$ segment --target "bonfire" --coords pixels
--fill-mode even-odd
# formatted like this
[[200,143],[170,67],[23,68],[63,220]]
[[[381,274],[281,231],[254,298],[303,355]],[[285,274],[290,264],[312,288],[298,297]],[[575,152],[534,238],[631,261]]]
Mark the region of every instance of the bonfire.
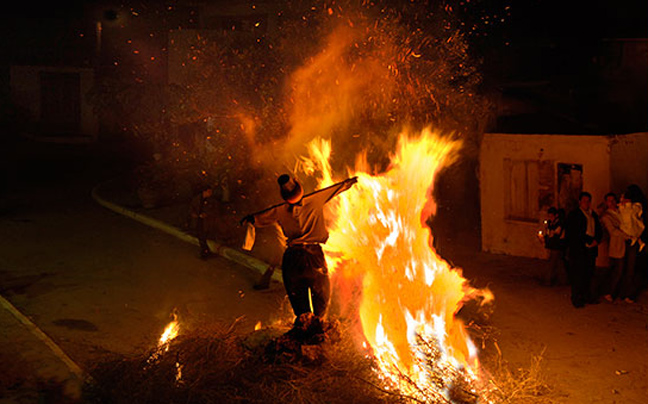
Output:
[[[470,64],[463,38],[458,34],[430,39],[420,30],[401,23],[402,18],[384,16],[384,9],[375,8],[376,20],[361,13],[355,18],[346,18],[340,7],[326,9],[326,17],[335,28],[322,42],[323,48],[309,55],[303,66],[291,66],[284,106],[276,115],[288,121],[286,140],[257,143],[252,125],[246,125],[246,139],[255,161],[238,163],[265,167],[269,173],[288,163],[307,142],[307,153],[297,167],[306,176],[318,178],[317,189],[351,176],[358,177],[357,185],[327,204],[330,236],[323,249],[334,281],[333,299],[345,308],[324,322],[311,318],[300,319],[292,330],[257,325],[252,333],[240,337],[235,326],[217,330],[181,330],[176,318],[156,347],[143,358],[110,362],[96,370],[98,401],[125,403],[179,402],[347,403],[406,402],[439,403],[491,402],[492,384],[481,368],[477,349],[457,313],[470,300],[482,303],[492,300],[489,290],[475,290],[461,274],[435,251],[429,219],[435,215],[434,185],[439,173],[458,159],[462,145],[458,136],[444,135],[431,129],[401,133],[386,168],[375,168],[368,163],[393,146],[393,126],[422,121],[433,114],[436,122],[479,116],[474,88],[479,81]],[[337,151],[346,161],[357,148],[379,145],[358,155],[355,166],[344,172],[333,172],[331,159]],[[439,19],[435,24],[444,35],[450,23]],[[463,113],[443,115],[451,110]]]
[[[481,378],[477,350],[461,321],[456,316],[463,303],[479,296],[481,303],[493,297],[486,291],[473,289],[460,273],[434,251],[428,219],[434,214],[433,187],[435,175],[456,158],[460,143],[427,130],[415,136],[403,133],[388,170],[372,176],[362,156],[351,174],[358,177],[358,185],[331,206],[330,238],[325,248],[328,264],[336,279],[333,294],[347,306],[358,309],[343,313],[343,325],[333,317],[324,322],[308,316],[300,317],[292,329],[264,328],[258,323],[252,335],[242,339],[233,336],[232,328],[225,332],[205,333],[189,332],[183,337],[176,314],[165,329],[155,348],[144,362],[118,362],[118,374],[156,386],[153,375],[164,382],[164,389],[179,397],[205,394],[194,389],[207,389],[208,395],[231,398],[238,395],[244,401],[255,401],[239,391],[255,374],[263,383],[282,382],[293,371],[299,379],[302,367],[318,369],[315,374],[325,374],[326,387],[319,386],[320,393],[334,394],[331,380],[344,378],[346,383],[362,384],[350,389],[355,395],[362,391],[366,400],[407,401],[434,403],[474,403],[486,401],[487,389]],[[310,173],[319,172],[322,187],[335,180],[328,163],[332,151],[329,142],[317,141],[309,144],[310,156],[303,159],[302,168]],[[213,378],[224,374],[230,375],[216,383]],[[283,402],[282,398],[275,397],[268,402]],[[361,290],[348,293],[359,284]],[[267,380],[273,373],[277,380]],[[360,329],[353,327],[355,320]]]
[[[401,134],[397,148],[386,171],[372,176],[367,162],[360,156],[351,175],[358,177],[358,185],[333,203],[331,212],[330,237],[325,249],[329,266],[338,277],[337,286],[344,289],[349,285],[361,284],[360,302],[348,302],[352,307],[357,303],[362,332],[356,339],[368,349],[376,364],[376,371],[386,387],[427,402],[450,400],[456,386],[461,386],[462,392],[477,392],[464,387],[478,381],[479,367],[476,347],[470,339],[462,322],[455,316],[466,300],[480,296],[482,303],[493,298],[487,290],[474,290],[461,275],[461,270],[452,267],[436,253],[432,245],[433,237],[428,222],[437,209],[432,195],[435,176],[458,157],[459,142],[425,129],[418,135]],[[309,157],[303,160],[304,171],[321,174],[320,186],[325,186],[334,181],[329,162],[332,150],[328,141],[316,140],[309,145]]]

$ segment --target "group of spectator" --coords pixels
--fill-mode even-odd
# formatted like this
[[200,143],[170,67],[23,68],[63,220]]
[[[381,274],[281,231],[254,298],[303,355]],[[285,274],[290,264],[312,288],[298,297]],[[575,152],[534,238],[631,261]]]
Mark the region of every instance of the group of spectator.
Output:
[[[619,196],[611,192],[605,195],[605,200],[596,210],[592,208],[592,196],[587,192],[581,192],[578,207],[566,215],[563,209],[549,208],[544,228],[539,234],[550,254],[549,265],[545,280],[550,286],[567,280],[571,286],[571,300],[574,307],[581,308],[588,304],[598,303],[602,298],[610,302],[617,300],[633,303],[648,284],[648,235],[648,201],[645,195],[637,185],[631,185]],[[595,282],[596,260],[599,253],[608,251],[609,264],[605,266]]]

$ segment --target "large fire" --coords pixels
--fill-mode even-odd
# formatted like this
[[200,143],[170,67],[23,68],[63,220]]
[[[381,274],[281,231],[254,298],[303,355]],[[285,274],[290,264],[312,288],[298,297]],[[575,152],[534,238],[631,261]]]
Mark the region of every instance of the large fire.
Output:
[[[340,196],[332,207],[333,223],[329,224],[330,236],[325,248],[330,269],[343,279],[362,279],[362,290],[359,305],[359,314],[365,341],[370,345],[382,378],[389,387],[426,400],[446,399],[459,374],[465,379],[475,378],[478,365],[477,351],[460,320],[455,317],[464,300],[475,292],[459,272],[437,254],[432,245],[432,235],[426,220],[437,210],[432,195],[435,174],[456,160],[460,142],[446,139],[425,129],[418,137],[402,134],[389,168],[379,175],[370,175],[365,159],[360,158],[353,175],[358,176],[358,182],[354,188]],[[310,143],[306,168],[323,172],[320,185],[324,186],[334,181],[329,162],[331,147],[325,140]]]

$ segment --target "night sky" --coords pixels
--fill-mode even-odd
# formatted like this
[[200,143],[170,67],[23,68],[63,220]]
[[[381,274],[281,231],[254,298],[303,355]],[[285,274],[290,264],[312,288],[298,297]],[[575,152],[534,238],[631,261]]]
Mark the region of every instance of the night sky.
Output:
[[[601,52],[600,46],[605,38],[648,38],[648,3],[644,0],[628,0],[621,2],[603,0],[574,2],[557,0],[526,0],[522,1],[502,0],[453,0],[446,3],[451,5],[455,15],[463,22],[474,55],[483,61],[481,69],[486,82],[498,87],[500,82],[551,80],[555,77],[574,77],[574,81],[581,81]],[[49,2],[36,7],[28,3],[20,3],[10,12],[2,13],[0,45],[4,51],[0,57],[2,72],[2,93],[5,98],[8,94],[8,67],[12,64],[72,65],[91,66],[95,44],[94,33],[96,20],[114,17],[113,11],[119,9],[120,3],[68,1],[64,2]],[[158,1],[136,1],[133,9],[142,10],[142,14],[158,5]]]
[[[527,0],[523,1],[501,0],[451,0],[448,4],[452,5],[457,16],[466,22],[466,26],[477,26],[476,32],[467,31],[476,37],[475,46],[486,46],[490,47],[553,43],[576,47],[585,43],[611,37],[621,38],[648,37],[648,2],[640,0],[626,0],[622,2],[607,0],[568,2],[557,0]],[[108,16],[108,12],[120,5],[107,2],[65,1],[43,3],[36,6],[25,2],[12,5],[11,11],[2,14],[2,45],[5,50],[3,60],[15,53],[26,54],[24,48],[64,37],[80,33],[91,28],[97,15]],[[153,1],[136,1],[134,6],[145,9],[159,2]],[[42,47],[36,46],[32,55],[36,54]],[[98,9],[105,9],[102,14]]]

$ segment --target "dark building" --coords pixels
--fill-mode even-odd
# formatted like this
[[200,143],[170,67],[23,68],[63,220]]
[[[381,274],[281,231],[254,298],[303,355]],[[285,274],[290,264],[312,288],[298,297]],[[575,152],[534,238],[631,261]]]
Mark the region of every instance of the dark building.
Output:
[[635,0],[620,3],[611,1],[570,2],[530,0],[520,4],[512,4],[509,21],[493,32],[485,52],[485,72],[487,80],[497,89],[498,99],[497,119],[490,131],[517,133],[571,133],[575,134],[624,133],[648,130],[648,2]]

